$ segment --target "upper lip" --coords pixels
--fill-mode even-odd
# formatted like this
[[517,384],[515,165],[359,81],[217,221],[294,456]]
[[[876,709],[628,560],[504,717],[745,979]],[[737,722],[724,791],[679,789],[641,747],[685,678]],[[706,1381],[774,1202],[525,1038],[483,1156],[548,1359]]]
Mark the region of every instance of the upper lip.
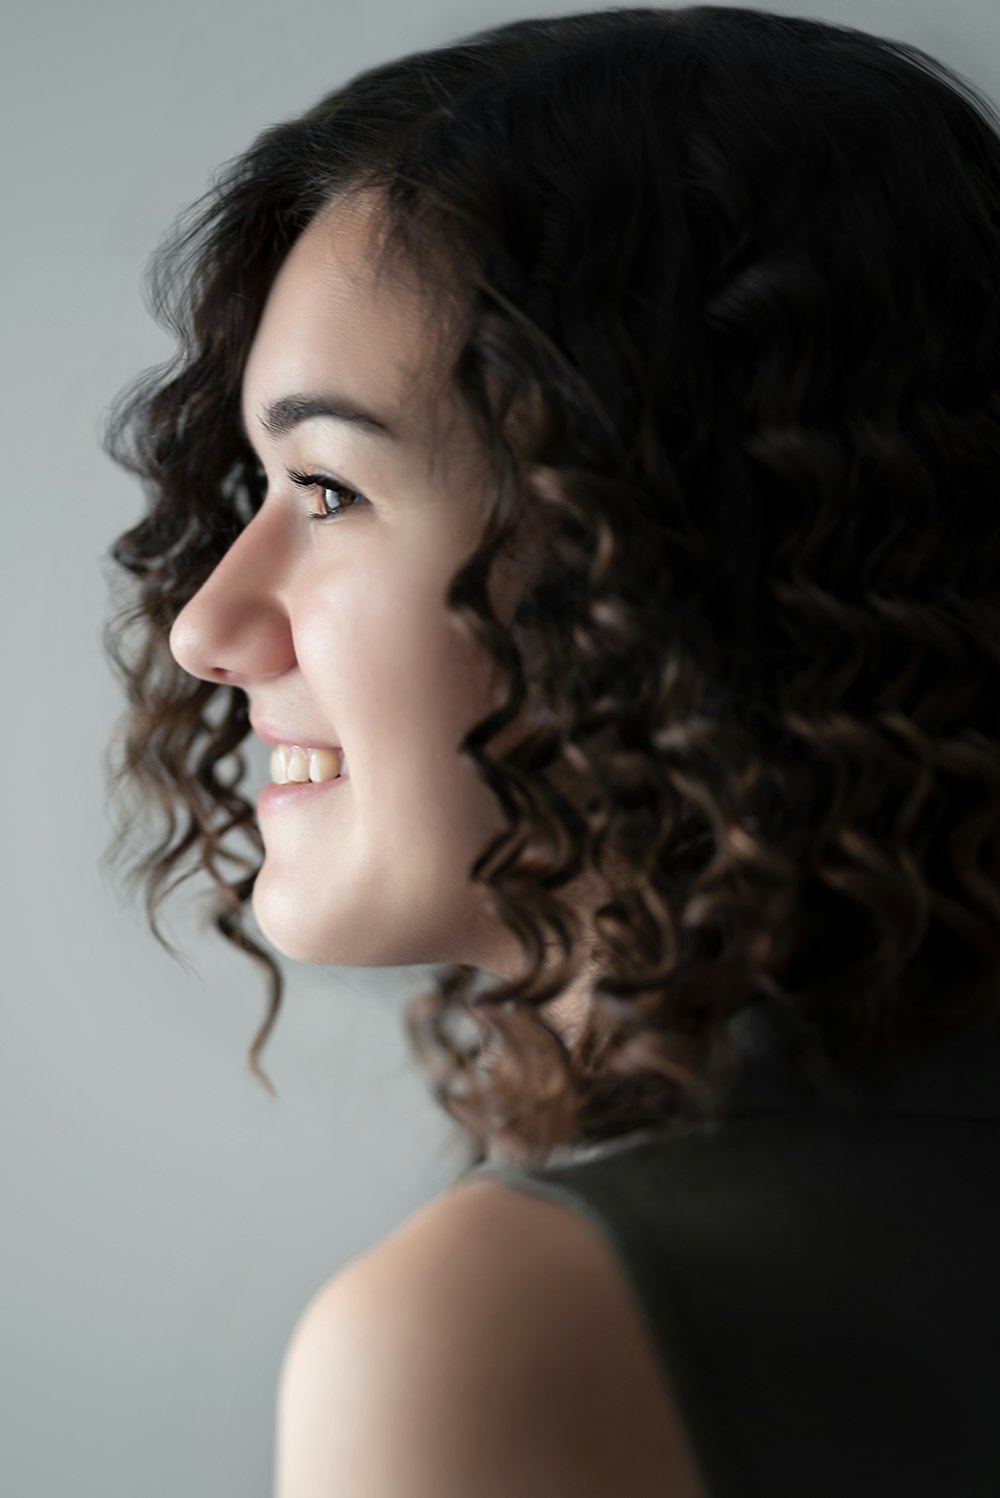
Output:
[[255,734],[265,742],[275,746],[281,744],[320,749],[339,749],[340,746],[310,734],[291,729],[279,728],[263,721],[255,721],[251,719],[251,726]]

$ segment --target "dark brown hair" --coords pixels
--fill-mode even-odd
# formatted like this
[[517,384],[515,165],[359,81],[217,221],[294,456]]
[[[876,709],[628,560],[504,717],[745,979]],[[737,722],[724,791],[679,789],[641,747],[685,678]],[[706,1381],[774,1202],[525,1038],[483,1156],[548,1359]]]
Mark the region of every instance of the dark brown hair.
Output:
[[[380,195],[387,254],[404,254],[463,310],[454,386],[476,424],[496,482],[482,544],[454,577],[447,602],[506,673],[509,701],[463,740],[509,825],[470,868],[525,949],[525,980],[483,986],[477,968],[453,964],[408,1009],[408,1032],[438,1100],[466,1131],[475,1164],[488,1151],[541,1160],[553,1149],[724,1112],[731,1070],[728,1022],[752,1001],[767,1003],[796,1067],[862,1077],[921,1051],[997,1002],[1000,967],[1000,134],[996,112],[966,81],[915,47],[831,24],[725,7],[603,11],[507,25],[364,72],[295,119],[266,129],[183,216],[149,267],[153,311],[180,342],[175,358],[134,381],[109,414],[105,450],[144,484],[148,513],[110,548],[131,589],[105,638],[130,704],[112,792],[135,797],[105,858],[116,861],[132,834],[152,930],[162,900],[201,867],[219,890],[214,926],[268,970],[271,1009],[249,1052],[252,1071],[281,1004],[280,968],[241,926],[263,851],[238,747],[250,731],[244,693],[186,676],[168,650],[169,627],[263,501],[262,473],[238,426],[240,375],[270,286],[292,242],[328,203],[359,190]],[[532,515],[544,515],[550,537],[510,629],[497,620],[486,591],[494,560]],[[585,1030],[568,1045],[538,1012],[594,958],[594,988]],[[601,881],[593,953],[560,889],[584,871]],[[530,681],[540,709],[510,753],[491,756],[487,744],[524,706]],[[553,784],[567,767],[584,791],[580,811]],[[136,812],[152,808],[167,824],[155,846]],[[542,972],[545,942],[563,954]]]

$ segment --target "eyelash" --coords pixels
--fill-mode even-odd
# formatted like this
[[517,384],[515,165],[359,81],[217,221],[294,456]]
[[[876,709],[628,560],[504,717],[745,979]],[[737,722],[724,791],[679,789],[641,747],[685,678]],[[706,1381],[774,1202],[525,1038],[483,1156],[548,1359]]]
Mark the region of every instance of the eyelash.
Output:
[[[285,469],[289,477],[295,484],[307,489],[318,489],[321,494],[321,503],[326,507],[326,502],[322,498],[323,491],[330,491],[342,496],[347,496],[364,504],[368,502],[363,495],[338,482],[320,474],[308,473],[293,469]],[[309,512],[305,517],[307,521],[324,522],[338,519],[355,507],[353,504],[334,511],[325,509],[323,513]]]

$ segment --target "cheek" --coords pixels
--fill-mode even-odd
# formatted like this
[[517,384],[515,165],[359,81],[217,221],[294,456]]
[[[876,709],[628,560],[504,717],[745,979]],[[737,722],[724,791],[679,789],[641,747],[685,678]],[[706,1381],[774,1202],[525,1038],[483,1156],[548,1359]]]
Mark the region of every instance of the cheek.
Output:
[[378,567],[371,565],[318,586],[307,604],[302,600],[294,621],[296,656],[308,691],[333,732],[338,732],[367,759],[369,771],[400,772],[400,752],[425,768],[443,755],[454,756],[460,738],[496,704],[490,690],[491,658],[467,633],[465,625],[448,611],[444,598],[459,557],[448,573],[412,553],[397,567],[383,554]]
[[469,638],[461,621],[448,617],[440,604],[403,624],[384,620],[381,637],[386,647],[375,660],[366,652],[381,689],[379,706],[382,718],[391,717],[395,731],[414,755],[453,756],[463,735],[492,709],[489,690],[490,659],[477,642]]
[[341,641],[348,645],[364,632],[366,611],[370,609],[376,590],[365,568],[342,566],[320,570],[303,588],[292,594],[291,605],[297,653],[300,658],[323,659]]

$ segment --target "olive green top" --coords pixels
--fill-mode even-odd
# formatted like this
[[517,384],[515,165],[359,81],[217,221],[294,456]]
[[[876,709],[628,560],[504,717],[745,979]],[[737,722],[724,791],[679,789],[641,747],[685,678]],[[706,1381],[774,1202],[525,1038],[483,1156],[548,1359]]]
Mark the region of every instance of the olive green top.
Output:
[[671,1134],[650,1130],[582,1149],[556,1151],[542,1167],[486,1161],[461,1179],[490,1178],[564,1204],[588,1217],[606,1237],[645,1316],[713,1498],[997,1498],[1000,1493],[1000,1007],[895,1076],[854,1089],[855,1105],[844,1108],[838,1090],[802,1081],[785,1064],[765,1005],[745,1009],[730,1026],[745,1059],[728,1116]]

